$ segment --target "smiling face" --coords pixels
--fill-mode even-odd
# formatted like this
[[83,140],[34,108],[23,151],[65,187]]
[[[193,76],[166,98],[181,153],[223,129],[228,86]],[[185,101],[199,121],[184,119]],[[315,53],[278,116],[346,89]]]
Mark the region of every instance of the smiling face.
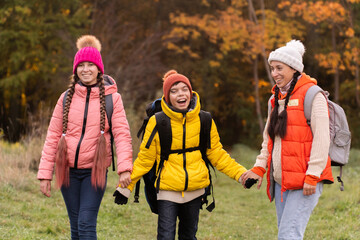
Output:
[[171,88],[170,87],[169,97],[170,103],[175,109],[180,110],[186,110],[188,107],[190,103],[191,95],[191,93],[188,86],[184,83],[183,82],[180,82],[173,84]]
[[296,71],[287,65],[281,62],[277,61],[272,61],[270,64],[271,74],[278,88],[282,88],[286,86],[292,79],[294,74]]
[[76,71],[79,78],[82,83],[86,85],[92,85],[96,83],[97,82],[97,78],[99,71],[98,67],[93,63],[91,62],[81,62],[77,67]]

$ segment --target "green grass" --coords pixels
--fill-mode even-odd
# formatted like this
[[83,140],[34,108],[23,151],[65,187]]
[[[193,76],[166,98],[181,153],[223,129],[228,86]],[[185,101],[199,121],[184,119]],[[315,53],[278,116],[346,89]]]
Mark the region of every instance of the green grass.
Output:
[[[238,183],[219,172],[215,172],[217,177],[213,176],[216,207],[212,213],[202,210],[200,216],[199,228],[197,238],[203,240],[242,239],[267,239],[277,239],[277,233],[275,205],[269,202],[265,192],[265,183],[259,191],[255,188],[246,190]],[[51,198],[46,198],[40,193],[39,184],[36,178],[36,172],[30,171],[20,178],[26,178],[26,183],[13,184],[17,181],[0,182],[0,239],[70,239],[70,229],[65,206],[60,191],[53,189]],[[360,155],[358,150],[353,150],[350,159],[349,165],[344,168],[344,175],[345,191],[341,192],[337,182],[331,185],[325,185],[323,193],[310,219],[304,239],[322,239],[341,240],[360,239],[360,166]],[[99,213],[97,230],[99,239],[123,239],[146,240],[156,239],[157,215],[152,214],[147,204],[142,189],[139,204],[134,203],[132,194],[127,205],[121,206],[114,204],[112,194],[118,179],[114,172],[109,171],[108,186]],[[258,152],[241,145],[235,145],[231,155],[249,169],[252,165]],[[338,175],[338,168],[334,168],[334,176]],[[18,173],[12,177],[17,178]]]

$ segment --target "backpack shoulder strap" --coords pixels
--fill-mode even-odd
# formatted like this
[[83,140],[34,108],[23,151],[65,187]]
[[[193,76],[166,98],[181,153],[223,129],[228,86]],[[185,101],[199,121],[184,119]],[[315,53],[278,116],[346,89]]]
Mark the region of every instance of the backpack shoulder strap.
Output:
[[212,118],[210,113],[205,111],[201,110],[199,114],[200,119],[201,123],[200,138],[200,145],[201,149],[206,151],[207,147],[209,150],[211,147],[211,142],[210,135],[212,122]]
[[268,116],[270,116],[272,108],[271,101],[274,97],[274,94],[272,94],[269,99],[268,102]]
[[69,90],[68,88],[65,92],[63,100],[63,112],[64,112],[66,101],[67,96],[69,91]]
[[209,167],[210,167],[215,171],[214,167],[213,166],[207,157],[206,153],[207,149],[211,149],[211,135],[210,137],[211,132],[212,118],[210,113],[205,111],[201,110],[199,114],[201,124],[200,135],[200,142],[199,144],[202,157],[210,171]]
[[112,116],[113,112],[113,101],[112,94],[107,95],[105,97],[106,113],[108,120],[109,126],[112,126],[111,121]]
[[200,149],[202,156],[202,158],[205,162],[206,166],[208,169],[210,184],[206,189],[203,198],[203,202],[207,205],[206,209],[210,212],[215,208],[215,200],[213,195],[212,194],[213,200],[213,202],[209,205],[208,204],[207,195],[209,195],[213,192],[213,188],[211,175],[210,168],[211,167],[216,174],[215,169],[214,167],[208,158],[206,153],[207,149],[211,149],[211,132],[212,118],[210,113],[202,110],[200,110],[199,115],[201,124],[200,135],[200,144],[199,142]]
[[155,113],[156,123],[156,127],[159,134],[160,146],[161,150],[160,155],[160,160],[157,172],[156,189],[157,194],[159,191],[160,181],[160,177],[164,162],[164,161],[168,159],[171,150],[172,138],[172,130],[170,120],[170,118],[162,111],[160,112]]
[[106,114],[107,116],[109,127],[109,132],[111,137],[110,138],[111,142],[111,146],[112,162],[113,167],[112,168],[114,172],[115,170],[115,164],[114,155],[114,151],[113,147],[114,139],[112,132],[112,122],[111,122],[113,111],[113,101],[112,94],[107,94],[109,95],[105,95]]
[[311,119],[311,115],[312,105],[315,95],[319,92],[323,92],[323,90],[317,85],[313,85],[307,90],[304,101],[304,114],[307,121],[307,124],[310,126]]
[[[148,118],[144,120],[143,126],[138,133],[138,138],[141,132],[144,132],[150,117],[154,114],[156,120],[156,124],[144,148],[149,148],[152,141],[156,133],[159,132],[160,143],[161,147],[161,154],[159,166],[157,171],[155,175],[158,176],[161,172],[163,165],[164,161],[168,158],[170,152],[172,137],[170,122],[170,118],[162,111],[154,113],[149,111],[155,111],[156,102],[160,103],[159,98],[152,103],[151,108],[147,108],[147,112]],[[140,180],[136,184],[134,198],[135,198],[134,202],[139,202]],[[160,178],[159,176],[156,181],[156,192],[159,192]],[[154,165],[156,167],[156,161]]]
[[168,159],[170,153],[172,140],[172,131],[171,127],[170,118],[162,111],[160,112],[155,113],[156,123],[156,127],[159,134],[161,149],[161,159],[166,160]]

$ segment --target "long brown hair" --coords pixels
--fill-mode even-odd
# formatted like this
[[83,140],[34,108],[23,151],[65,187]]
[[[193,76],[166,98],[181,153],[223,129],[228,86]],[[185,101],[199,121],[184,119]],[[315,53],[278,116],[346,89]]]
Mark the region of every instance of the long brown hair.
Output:
[[[97,187],[104,188],[106,181],[106,167],[105,163],[106,155],[106,141],[104,136],[105,126],[105,117],[106,113],[105,98],[105,91],[103,75],[100,72],[97,78],[97,83],[99,87],[100,103],[100,137],[97,144],[93,163],[91,180],[92,184],[95,188]],[[62,135],[59,141],[55,159],[56,163],[56,172],[55,170],[57,186],[59,187],[63,186],[69,186],[69,168],[67,156],[67,145],[65,136],[67,131],[68,121],[68,116],[71,103],[73,95],[75,91],[75,86],[80,80],[78,76],[75,74],[71,76],[71,81],[66,98],[63,114],[62,129]]]
[[106,140],[104,136],[105,126],[106,105],[105,104],[105,91],[103,75],[101,74],[100,78],[98,80],[99,87],[100,103],[100,136],[96,147],[93,165],[92,170],[92,174],[91,178],[92,186],[97,187],[99,187],[103,189],[105,187],[106,179],[106,167],[105,163],[106,157]]
[[275,87],[275,92],[274,97],[275,101],[275,105],[271,113],[270,118],[270,122],[267,130],[269,135],[272,140],[274,140],[275,136],[277,135],[283,138],[285,137],[287,128],[287,107],[290,97],[291,94],[297,82],[298,78],[299,75],[300,77],[300,72],[296,71],[293,76],[293,78],[287,93],[285,100],[285,104],[284,109],[280,114],[278,113],[279,109],[278,97],[280,89],[276,86]]

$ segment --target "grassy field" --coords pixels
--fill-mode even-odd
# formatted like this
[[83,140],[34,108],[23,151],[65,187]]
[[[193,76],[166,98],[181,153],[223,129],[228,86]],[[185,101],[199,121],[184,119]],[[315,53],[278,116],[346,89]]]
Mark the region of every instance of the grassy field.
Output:
[[[0,239],[70,239],[69,225],[65,206],[60,191],[53,189],[51,198],[44,197],[39,190],[39,184],[36,178],[36,157],[41,151],[41,144],[30,142],[23,144],[11,145],[0,141]],[[265,183],[259,191],[255,188],[245,190],[238,183],[217,171],[214,180],[214,186],[216,205],[215,209],[211,214],[205,210],[201,211],[199,227],[197,238],[203,240],[242,239],[248,240],[277,239],[276,213],[274,203],[269,203],[265,191]],[[305,235],[305,239],[340,240],[360,239],[360,151],[352,149],[350,163],[344,170],[345,191],[341,192],[337,182],[331,185],[325,185],[321,198],[310,219]],[[157,215],[152,214],[148,207],[142,190],[139,204],[133,203],[133,196],[131,196],[127,205],[121,206],[114,204],[112,195],[118,178],[114,172],[109,171],[108,186],[99,213],[97,230],[99,239],[123,239],[146,240],[156,239]],[[231,155],[246,167],[251,167],[258,152],[241,145],[234,145]],[[338,174],[338,168],[334,168],[334,176]]]

